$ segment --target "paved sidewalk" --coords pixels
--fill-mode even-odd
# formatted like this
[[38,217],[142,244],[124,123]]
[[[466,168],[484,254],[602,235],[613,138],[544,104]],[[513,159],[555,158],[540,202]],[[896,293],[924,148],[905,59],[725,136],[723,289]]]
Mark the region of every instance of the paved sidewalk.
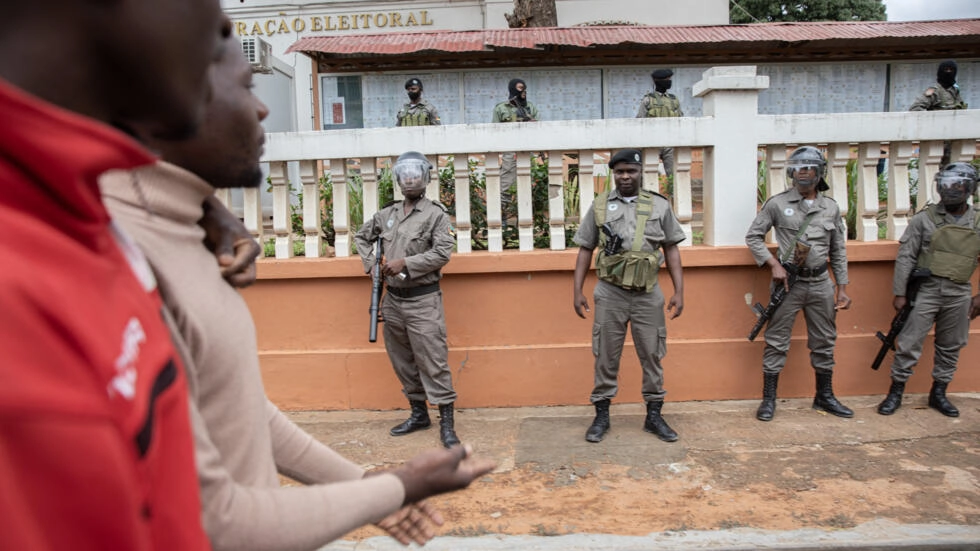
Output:
[[[682,438],[669,445],[642,431],[643,405],[619,403],[612,408],[612,430],[601,444],[589,444],[582,438],[593,414],[590,406],[458,410],[456,425],[462,439],[499,463],[496,471],[467,490],[438,503],[451,519],[426,550],[605,550],[676,549],[680,550],[819,549],[875,550],[896,549],[980,550],[980,394],[952,394],[962,416],[953,420],[925,407],[925,395],[909,395],[896,415],[884,418],[873,410],[881,396],[851,397],[842,400],[856,411],[854,419],[839,419],[810,409],[810,400],[779,400],[775,420],[764,424],[753,419],[757,401],[667,403],[663,413]],[[407,412],[295,412],[291,418],[338,451],[369,468],[393,465],[438,442],[437,430],[421,431],[398,439],[388,436],[387,429],[403,419]],[[362,530],[324,549],[365,551],[402,549],[395,541]],[[617,528],[604,530],[604,519]]]

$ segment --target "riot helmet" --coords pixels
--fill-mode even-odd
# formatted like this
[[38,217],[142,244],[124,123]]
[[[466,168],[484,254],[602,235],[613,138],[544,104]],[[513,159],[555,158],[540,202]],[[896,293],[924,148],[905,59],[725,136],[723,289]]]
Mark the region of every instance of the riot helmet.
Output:
[[[816,191],[825,191],[829,188],[824,179],[826,171],[826,161],[820,150],[812,146],[804,146],[796,149],[791,153],[787,161],[786,172],[787,178],[792,185],[807,186],[816,184]],[[815,169],[815,176],[810,176],[799,173],[803,169]]]
[[421,187],[423,190],[430,180],[430,172],[433,166],[424,155],[415,151],[409,151],[398,157],[392,169],[393,174],[398,185],[403,188],[415,189]]
[[948,207],[957,207],[966,202],[967,198],[973,195],[976,191],[978,175],[976,168],[965,162],[956,162],[948,165],[936,174],[935,179],[936,190],[943,204]]

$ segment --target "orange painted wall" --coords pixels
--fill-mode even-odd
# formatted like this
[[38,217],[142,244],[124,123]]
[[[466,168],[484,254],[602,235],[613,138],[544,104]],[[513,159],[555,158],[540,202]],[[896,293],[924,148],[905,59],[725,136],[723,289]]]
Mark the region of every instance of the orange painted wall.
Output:
[[[449,359],[461,407],[587,404],[592,385],[591,320],[581,320],[572,309],[572,273],[577,249],[563,251],[456,254],[444,272],[443,287],[450,350]],[[256,321],[262,368],[268,395],[283,409],[392,409],[406,407],[380,338],[376,344],[367,342],[370,281],[357,258],[260,260],[258,283],[243,292]],[[746,247],[693,247],[681,250],[685,277],[685,313],[668,324],[668,354],[664,362],[668,401],[759,398],[761,392],[762,337],[751,343],[745,338],[754,321],[746,295],[764,303],[768,300],[768,270],[756,268]],[[890,355],[879,372],[869,368],[879,345],[873,332],[887,329],[891,319],[891,279],[896,242],[850,243],[849,249],[852,308],[839,314],[835,389],[838,395],[883,394],[888,388]],[[813,377],[806,346],[805,324],[799,316],[786,369],[780,380],[780,397],[804,397],[813,395]],[[980,321],[971,326],[971,345],[964,349],[951,392],[980,391],[980,370],[970,368],[980,362]],[[640,367],[629,339],[621,365],[619,402],[640,402]],[[909,392],[927,392],[931,382],[932,348],[929,336],[922,364],[909,384]],[[660,281],[668,298],[673,289],[665,270]],[[585,286],[589,299],[595,279],[590,277]]]

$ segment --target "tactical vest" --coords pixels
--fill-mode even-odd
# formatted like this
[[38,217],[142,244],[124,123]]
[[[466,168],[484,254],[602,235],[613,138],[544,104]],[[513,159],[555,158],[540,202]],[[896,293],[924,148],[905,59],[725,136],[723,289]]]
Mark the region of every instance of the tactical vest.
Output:
[[604,248],[608,238],[600,229],[604,225],[608,201],[608,192],[600,193],[594,201],[594,210],[596,227],[599,232],[599,252],[596,259],[597,277],[601,280],[625,289],[651,292],[658,281],[657,276],[661,258],[659,250],[652,253],[641,250],[644,239],[644,227],[653,211],[654,195],[647,191],[641,191],[637,200],[636,217],[636,228],[630,249],[613,255],[605,255]]
[[648,102],[647,116],[652,118],[655,117],[680,117],[680,111],[679,100],[675,97],[665,94],[650,93],[646,95]]
[[968,283],[978,264],[977,260],[980,252],[980,211],[975,215],[972,227],[947,224],[944,217],[937,212],[937,205],[928,205],[927,214],[937,228],[932,237],[929,248],[919,256],[918,266],[928,268],[933,275],[946,278],[957,283]]
[[429,125],[429,112],[423,105],[419,104],[417,109],[413,110],[409,108],[403,109],[404,114],[401,120],[401,126],[424,126]]

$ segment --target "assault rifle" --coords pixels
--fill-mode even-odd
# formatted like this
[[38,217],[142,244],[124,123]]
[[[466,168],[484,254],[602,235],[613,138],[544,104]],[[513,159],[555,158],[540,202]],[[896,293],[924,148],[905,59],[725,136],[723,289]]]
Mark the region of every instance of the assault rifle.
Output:
[[515,98],[511,98],[510,102],[515,108],[518,121],[521,122],[536,121],[531,115],[526,106],[526,104],[522,104],[515,96]]
[[604,254],[608,256],[611,256],[619,253],[621,248],[622,248],[623,238],[612,231],[607,223],[601,226],[601,230],[607,237],[606,243],[603,250]]
[[786,284],[776,284],[771,293],[769,304],[764,309],[760,303],[756,303],[752,308],[758,318],[748,337],[748,341],[754,341],[763,328],[771,319],[775,312],[783,302],[798,278],[798,271],[804,264],[809,253],[811,245],[799,238],[795,243],[794,258],[793,263],[783,262],[782,265],[787,273],[787,279]]
[[375,263],[372,269],[372,288],[371,301],[369,311],[369,342],[376,342],[378,329],[378,317],[383,288],[384,278],[381,272],[381,266],[383,253],[381,237],[375,241],[374,247]]
[[895,351],[895,341],[905,325],[913,307],[921,284],[932,275],[928,268],[915,268],[910,275],[906,287],[906,303],[894,316],[888,334],[884,335],[880,331],[876,331],[876,337],[881,340],[882,344],[871,366],[873,370],[878,370],[889,349]]

